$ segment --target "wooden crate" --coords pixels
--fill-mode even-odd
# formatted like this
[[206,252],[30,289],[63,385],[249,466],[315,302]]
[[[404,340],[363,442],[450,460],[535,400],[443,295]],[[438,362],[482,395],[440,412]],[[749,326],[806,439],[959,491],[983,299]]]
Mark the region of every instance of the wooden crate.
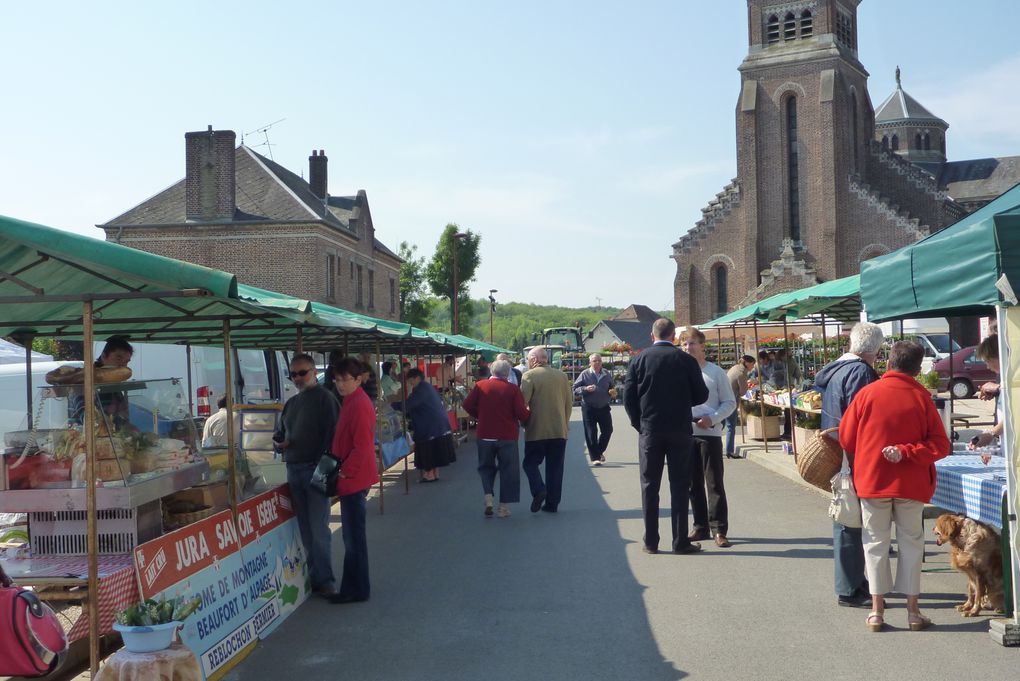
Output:
[[761,416],[753,415],[747,417],[746,429],[746,436],[752,439],[762,440],[766,438],[770,440],[779,439],[782,431],[782,418],[779,416],[766,416],[764,422]]

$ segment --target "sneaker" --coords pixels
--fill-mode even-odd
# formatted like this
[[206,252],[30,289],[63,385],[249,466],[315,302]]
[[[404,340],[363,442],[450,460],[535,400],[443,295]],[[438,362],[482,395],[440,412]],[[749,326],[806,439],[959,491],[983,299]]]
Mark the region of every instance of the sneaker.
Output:
[[593,466],[601,466],[602,460],[600,459],[596,459],[592,461]]
[[497,513],[497,518],[505,518],[510,517],[511,513],[508,507],[504,504],[500,504]]
[[493,494],[485,494],[484,511],[485,517],[491,517],[493,514]]
[[605,463],[606,461],[606,459],[604,455],[600,455],[599,459],[599,463]]

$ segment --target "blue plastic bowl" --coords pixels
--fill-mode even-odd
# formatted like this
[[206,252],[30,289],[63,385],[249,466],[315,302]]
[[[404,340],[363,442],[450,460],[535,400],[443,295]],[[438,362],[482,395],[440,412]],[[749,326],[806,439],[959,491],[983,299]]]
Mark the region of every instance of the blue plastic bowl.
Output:
[[167,649],[173,642],[175,634],[182,623],[176,621],[168,623],[148,626],[130,626],[114,623],[113,629],[121,634],[126,649],[131,652],[140,653],[152,652]]

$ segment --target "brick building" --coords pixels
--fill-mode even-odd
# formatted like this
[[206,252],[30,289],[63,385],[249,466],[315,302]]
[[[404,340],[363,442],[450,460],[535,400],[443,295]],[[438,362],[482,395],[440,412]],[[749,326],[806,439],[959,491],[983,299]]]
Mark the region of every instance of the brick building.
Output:
[[897,71],[897,88],[875,113],[867,88],[868,73],[859,60],[857,49],[857,0],[748,0],[748,52],[739,68],[741,84],[736,107],[737,175],[703,210],[703,218],[672,247],[677,269],[673,287],[677,324],[702,323],[758,299],[859,272],[861,261],[898,249],[952,223],[1020,181],[1020,158],[946,162],[945,148],[946,124],[903,92]]
[[360,189],[355,196],[330,196],[327,191],[328,161],[324,151],[313,151],[309,159],[308,181],[242,144],[236,147],[234,131],[213,131],[211,127],[206,131],[186,133],[186,178],[99,227],[105,231],[107,240],[155,253],[234,273],[243,283],[388,319],[398,319],[399,271],[402,260],[376,238],[366,192]]

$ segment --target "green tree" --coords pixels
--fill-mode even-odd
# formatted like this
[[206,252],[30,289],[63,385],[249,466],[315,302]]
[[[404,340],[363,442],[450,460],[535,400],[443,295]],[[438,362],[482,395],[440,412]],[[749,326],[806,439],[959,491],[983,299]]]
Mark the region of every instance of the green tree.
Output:
[[[470,328],[475,311],[468,293],[468,284],[474,280],[476,271],[481,260],[479,251],[480,235],[468,230],[462,233],[459,226],[452,222],[444,228],[431,261],[426,268],[426,277],[433,295],[444,298],[452,302],[457,297],[460,327],[464,329]],[[454,291],[453,260],[454,251],[457,259],[457,285]],[[458,321],[451,318],[451,333],[458,333],[456,327]],[[464,235],[457,239],[458,234]]]
[[399,246],[398,254],[404,261],[400,269],[399,303],[401,321],[423,329],[427,325],[430,311],[429,299],[425,287],[426,281],[425,272],[426,268],[425,257],[417,255],[417,245],[402,241]]

